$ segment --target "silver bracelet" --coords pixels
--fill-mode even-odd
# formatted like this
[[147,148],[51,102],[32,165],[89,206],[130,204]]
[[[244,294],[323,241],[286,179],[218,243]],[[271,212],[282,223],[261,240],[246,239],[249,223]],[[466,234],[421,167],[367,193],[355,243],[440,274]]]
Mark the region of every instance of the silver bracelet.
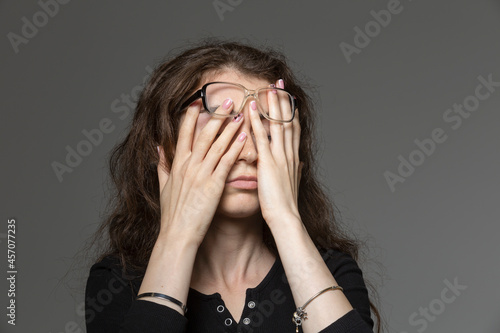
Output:
[[331,286],[319,292],[310,298],[302,307],[298,307],[296,311],[293,315],[292,321],[296,324],[296,333],[298,333],[298,327],[302,325],[302,321],[303,321],[308,318],[307,317],[307,312],[306,314],[305,309],[310,302],[311,302],[317,297],[323,293],[330,290],[339,290],[343,291],[343,288],[339,286]]

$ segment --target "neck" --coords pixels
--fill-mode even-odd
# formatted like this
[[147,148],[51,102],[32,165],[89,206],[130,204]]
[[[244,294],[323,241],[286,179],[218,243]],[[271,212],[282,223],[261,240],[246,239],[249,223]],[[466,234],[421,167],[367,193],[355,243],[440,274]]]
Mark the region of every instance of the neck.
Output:
[[246,285],[258,284],[269,269],[269,264],[274,262],[274,256],[268,249],[263,241],[263,225],[264,221],[260,215],[246,218],[215,217],[198,251],[194,264],[192,286],[202,292],[209,293],[222,289],[234,289]]

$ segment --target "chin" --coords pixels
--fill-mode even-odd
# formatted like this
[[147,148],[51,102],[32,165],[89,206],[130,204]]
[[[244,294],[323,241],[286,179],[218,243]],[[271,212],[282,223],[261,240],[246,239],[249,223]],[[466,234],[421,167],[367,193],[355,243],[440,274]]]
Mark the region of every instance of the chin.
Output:
[[223,193],[218,207],[215,215],[221,215],[233,218],[246,218],[254,216],[260,216],[260,206],[257,194],[256,193],[240,193],[230,194]]

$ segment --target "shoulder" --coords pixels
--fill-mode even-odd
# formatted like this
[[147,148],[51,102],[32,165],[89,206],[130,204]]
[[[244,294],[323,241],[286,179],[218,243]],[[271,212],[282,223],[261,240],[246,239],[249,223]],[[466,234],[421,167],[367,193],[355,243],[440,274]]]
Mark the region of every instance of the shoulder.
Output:
[[90,269],[90,274],[96,275],[113,273],[122,277],[129,280],[133,280],[143,277],[140,273],[131,269],[127,269],[126,270],[119,257],[114,255],[108,255],[103,257],[92,265]]
[[[124,270],[119,258],[115,256],[106,256],[93,264],[90,269],[85,291],[85,316],[87,332],[117,332],[120,326],[124,321],[133,304],[140,286],[140,282],[135,281],[124,274]],[[142,304],[147,302],[139,302],[139,305],[147,307],[152,304]]]
[[123,273],[123,267],[121,263],[119,258],[115,256],[108,255],[93,264],[90,269],[89,275],[89,279],[103,278],[115,276],[123,278],[124,274]]
[[111,270],[121,270],[122,266],[119,258],[115,256],[109,255],[108,255],[93,264],[90,269],[91,272]]
[[115,256],[109,255],[104,257],[92,265],[90,269],[87,281],[87,292],[104,292],[101,290],[106,290],[121,294],[124,293],[133,295],[135,289],[138,289],[140,282],[137,278],[137,275],[129,271],[125,272],[124,268],[119,258]]

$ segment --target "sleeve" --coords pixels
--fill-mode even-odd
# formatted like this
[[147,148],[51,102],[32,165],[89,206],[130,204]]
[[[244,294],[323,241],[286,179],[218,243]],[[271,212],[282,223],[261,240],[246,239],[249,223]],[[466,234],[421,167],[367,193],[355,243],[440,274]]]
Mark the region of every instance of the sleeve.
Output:
[[318,333],[373,333],[373,329],[374,323],[371,317],[370,306],[368,291],[365,284],[361,270],[354,259],[349,255],[333,250],[331,250],[322,255],[327,265],[338,284],[344,289],[344,294],[351,304],[353,309],[333,323]]
[[105,257],[101,262],[94,264],[90,270],[85,292],[85,316],[87,333],[142,333],[159,332],[180,333],[185,331],[187,324],[187,319],[176,311],[168,307],[152,302],[141,300],[135,300],[136,292],[133,291],[132,282],[123,277],[119,268],[109,259]]

